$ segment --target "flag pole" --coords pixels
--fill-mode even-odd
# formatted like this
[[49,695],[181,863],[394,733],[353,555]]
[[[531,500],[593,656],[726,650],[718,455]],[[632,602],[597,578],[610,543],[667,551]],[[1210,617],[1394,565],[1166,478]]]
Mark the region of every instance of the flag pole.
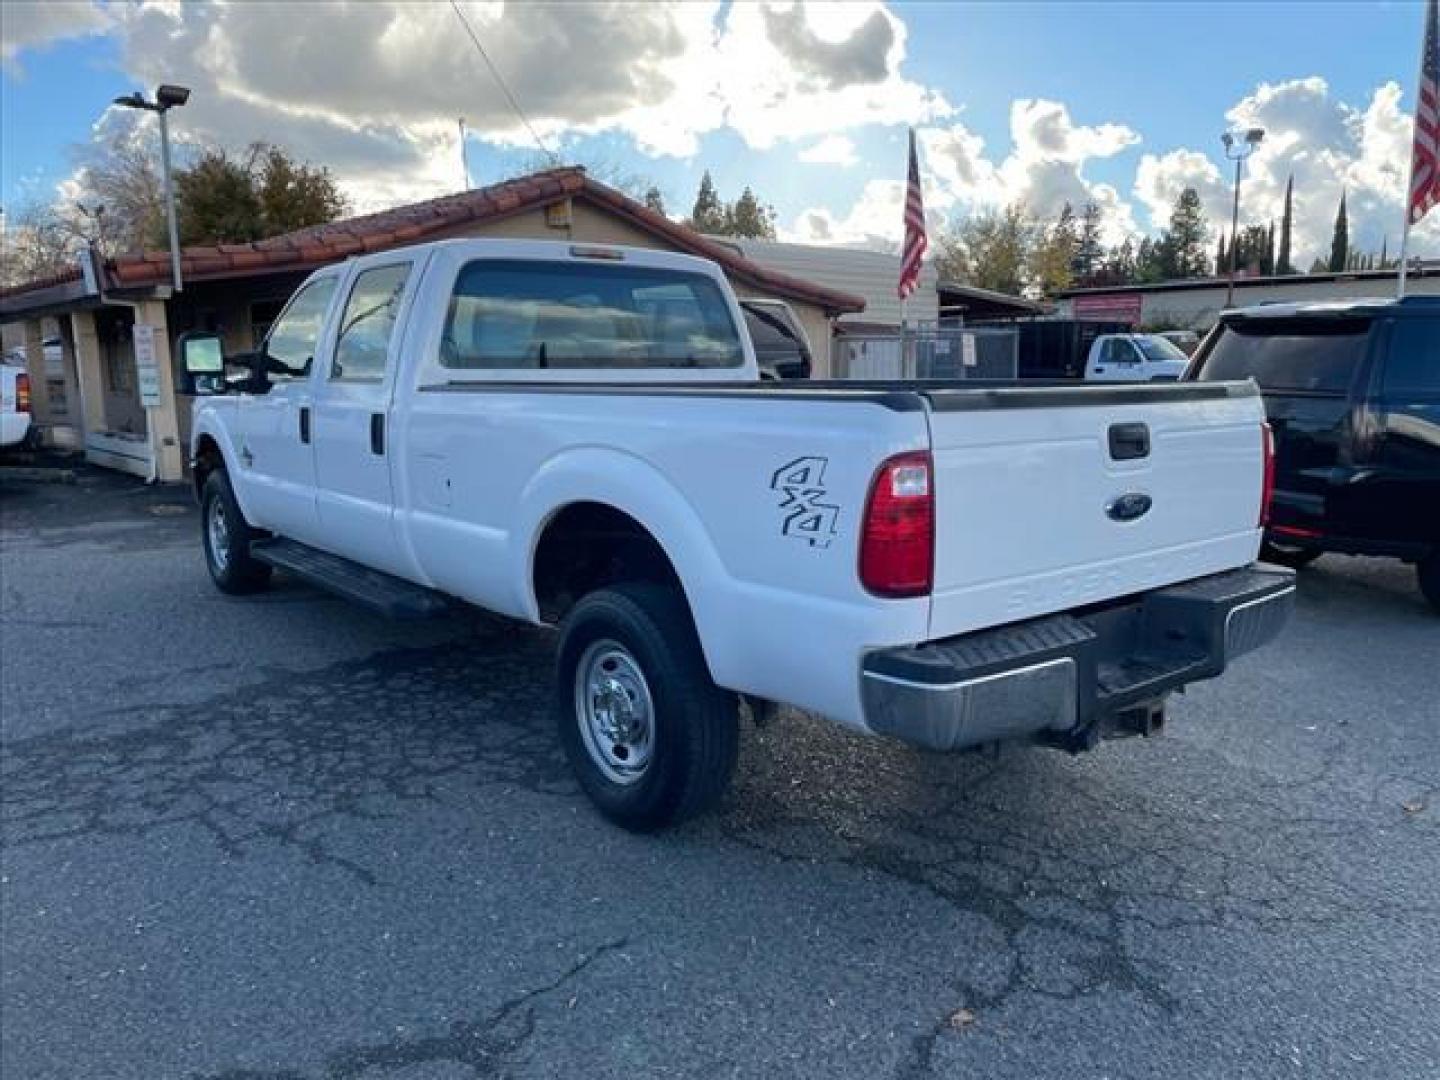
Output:
[[1416,83],[1416,99],[1412,123],[1412,148],[1410,168],[1407,174],[1407,181],[1402,196],[1403,221],[1397,280],[1397,300],[1404,300],[1406,288],[1408,243],[1412,213],[1411,198],[1413,189],[1416,158],[1415,147],[1419,134],[1420,96],[1423,91],[1431,18],[1434,0],[1424,6],[1419,65]]

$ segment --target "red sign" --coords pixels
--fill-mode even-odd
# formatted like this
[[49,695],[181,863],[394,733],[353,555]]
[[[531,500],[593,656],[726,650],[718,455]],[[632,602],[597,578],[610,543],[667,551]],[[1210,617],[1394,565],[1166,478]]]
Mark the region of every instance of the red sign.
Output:
[[1095,294],[1076,296],[1071,301],[1073,314],[1076,319],[1088,321],[1108,321],[1123,322],[1135,326],[1141,322],[1142,294],[1132,293]]

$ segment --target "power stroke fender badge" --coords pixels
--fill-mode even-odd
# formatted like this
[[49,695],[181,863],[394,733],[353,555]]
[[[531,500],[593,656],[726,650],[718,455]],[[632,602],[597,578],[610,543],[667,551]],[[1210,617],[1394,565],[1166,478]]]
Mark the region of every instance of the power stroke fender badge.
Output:
[[809,456],[796,459],[780,467],[772,476],[770,488],[783,496],[779,506],[784,514],[781,526],[782,535],[806,541],[812,547],[829,547],[837,531],[839,509],[837,505],[823,501],[828,493],[823,482],[828,458]]
[[1106,515],[1115,521],[1126,522],[1137,520],[1151,509],[1153,501],[1149,495],[1138,492],[1130,492],[1119,496],[1109,502],[1105,508]]

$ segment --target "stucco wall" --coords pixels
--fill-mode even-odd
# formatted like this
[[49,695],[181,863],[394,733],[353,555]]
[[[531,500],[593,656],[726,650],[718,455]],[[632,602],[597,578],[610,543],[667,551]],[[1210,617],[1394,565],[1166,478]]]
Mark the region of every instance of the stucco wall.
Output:
[[[1359,278],[1338,280],[1281,282],[1238,286],[1235,291],[1235,307],[1268,303],[1343,300],[1367,297],[1394,298],[1396,285],[1393,277],[1371,279]],[[1226,288],[1223,283],[1213,287],[1140,292],[1142,326],[1146,328],[1181,328],[1205,331],[1214,325],[1220,312],[1225,308]],[[1411,277],[1407,283],[1407,295],[1440,296],[1440,276],[1428,275],[1423,277]],[[1073,310],[1070,299],[1060,302],[1058,314],[1068,318]]]

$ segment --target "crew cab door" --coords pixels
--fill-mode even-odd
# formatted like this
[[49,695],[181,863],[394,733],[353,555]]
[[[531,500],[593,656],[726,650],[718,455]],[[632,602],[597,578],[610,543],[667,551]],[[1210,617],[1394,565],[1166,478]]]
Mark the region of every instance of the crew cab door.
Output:
[[267,390],[244,397],[238,413],[242,437],[239,452],[240,481],[245,487],[245,505],[254,525],[306,543],[315,543],[319,527],[315,501],[315,463],[312,451],[312,371],[336,291],[339,273],[312,278],[297,291],[271,328],[260,350],[265,359]]
[[360,261],[348,278],[339,305],[334,343],[315,389],[313,426],[318,514],[323,548],[381,570],[402,574],[407,567],[394,523],[390,435],[390,407],[399,359],[401,336],[397,329],[418,276],[414,259],[383,255]]
[[1128,340],[1121,336],[1108,336],[1097,340],[1092,346],[1090,369],[1087,377],[1096,381],[1139,381],[1143,378],[1140,354]]

